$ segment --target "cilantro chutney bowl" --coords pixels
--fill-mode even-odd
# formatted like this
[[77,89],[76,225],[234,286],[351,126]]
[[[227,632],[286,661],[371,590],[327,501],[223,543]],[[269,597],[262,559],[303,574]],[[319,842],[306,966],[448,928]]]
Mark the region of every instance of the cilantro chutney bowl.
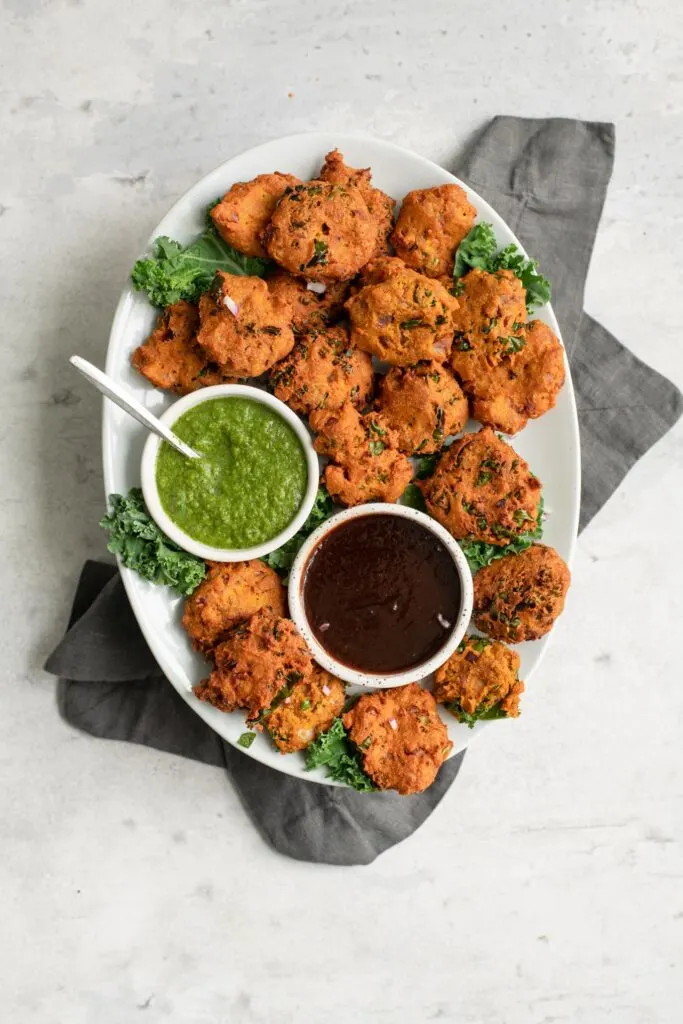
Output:
[[262,389],[240,384],[226,384],[204,388],[175,401],[160,418],[194,448],[205,453],[199,461],[187,458],[150,433],[143,448],[140,480],[147,509],[162,531],[179,547],[207,561],[234,562],[260,558],[282,546],[301,528],[313,507],[319,483],[320,465],[309,432],[299,417],[282,402]]

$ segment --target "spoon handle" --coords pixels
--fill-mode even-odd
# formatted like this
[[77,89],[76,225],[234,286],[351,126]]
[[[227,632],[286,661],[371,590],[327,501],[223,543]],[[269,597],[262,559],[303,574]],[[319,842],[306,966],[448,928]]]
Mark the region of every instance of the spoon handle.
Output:
[[191,458],[199,458],[200,454],[186,444],[167,426],[155,416],[110,377],[91,363],[80,356],[72,355],[69,362],[103,394],[148,429],[160,437],[185,456]]

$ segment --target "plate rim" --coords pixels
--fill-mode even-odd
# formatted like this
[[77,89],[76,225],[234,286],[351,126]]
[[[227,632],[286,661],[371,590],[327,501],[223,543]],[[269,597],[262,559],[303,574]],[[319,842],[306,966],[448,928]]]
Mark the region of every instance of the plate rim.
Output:
[[[199,192],[208,179],[228,169],[233,162],[248,155],[255,156],[275,146],[295,145],[304,139],[308,145],[318,139],[322,156],[331,149],[337,148],[343,151],[347,144],[368,144],[420,162],[441,174],[446,174],[475,198],[478,219],[485,219],[489,212],[504,224],[522,253],[529,259],[528,253],[505,219],[468,183],[434,161],[408,148],[369,134],[340,133],[309,131],[273,138],[235,153],[200,177],[173,203],[148,238],[143,251],[147,253],[156,238],[164,234],[166,222],[173,218],[179,208],[185,207],[194,192]],[[302,778],[301,770],[291,769],[287,764],[277,765],[266,764],[249,749],[245,749],[215,730],[211,721],[211,710],[172,680],[174,673],[162,646],[157,643],[149,623],[144,604],[135,589],[135,572],[124,567],[117,555],[116,560],[126,593],[137,622],[154,658],[170,684],[186,703],[216,734],[218,739],[266,766],[305,782],[344,788],[343,784],[317,774]],[[576,482],[570,519],[572,527],[570,545],[565,562],[571,567],[577,546],[581,490],[581,448],[577,404],[568,356],[551,302],[543,307],[545,317],[564,348],[566,376],[564,385],[569,397],[571,430],[574,440],[574,478]],[[108,508],[108,495],[113,492],[113,457],[110,446],[114,433],[110,426],[112,411],[109,403],[103,397],[101,433],[105,504]],[[115,308],[107,341],[105,371],[111,374],[115,359],[114,340],[135,299],[135,293],[129,282],[123,290]],[[470,743],[490,722],[480,722],[469,734],[466,741],[457,751],[466,749]],[[540,651],[531,672],[535,672],[545,656],[551,639]]]

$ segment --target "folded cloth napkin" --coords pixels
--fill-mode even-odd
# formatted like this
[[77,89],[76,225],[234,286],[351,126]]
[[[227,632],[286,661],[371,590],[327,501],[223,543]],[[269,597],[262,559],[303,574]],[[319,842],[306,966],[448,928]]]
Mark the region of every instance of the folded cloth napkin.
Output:
[[[583,477],[581,527],[599,510],[637,459],[675,423],[681,412],[681,395],[671,383],[637,359],[582,310],[584,283],[613,162],[614,126],[563,119],[497,118],[481,134],[456,172],[491,203],[536,258],[553,285],[554,304],[569,357],[579,410]],[[443,767],[434,785],[424,794],[403,798],[394,793],[368,794],[301,781],[271,770],[222,741],[188,706],[163,677],[140,632],[115,567],[88,561],[81,574],[67,634],[45,664],[48,671],[59,676],[58,699],[60,712],[69,723],[95,736],[136,742],[225,768],[261,835],[280,852],[300,860],[345,865],[368,863],[384,850],[410,835],[439,803],[457,775],[464,755],[455,756]]]

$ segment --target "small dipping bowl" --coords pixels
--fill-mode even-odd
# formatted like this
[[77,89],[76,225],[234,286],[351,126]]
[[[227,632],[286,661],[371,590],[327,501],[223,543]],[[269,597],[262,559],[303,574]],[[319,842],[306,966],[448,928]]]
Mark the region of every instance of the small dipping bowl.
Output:
[[176,420],[192,408],[206,402],[223,398],[239,398],[261,403],[275,412],[290,426],[302,446],[307,466],[307,482],[302,502],[290,524],[269,540],[247,548],[230,548],[214,547],[193,538],[173,521],[162,506],[156,481],[157,459],[163,440],[151,433],[144,446],[141,465],[141,480],[144,499],[149,512],[162,531],[181,548],[206,560],[228,562],[248,560],[262,557],[283,545],[300,529],[310,513],[315,501],[319,483],[320,468],[318,456],[314,449],[310,435],[300,418],[282,402],[263,390],[246,385],[227,384],[208,387],[192,393],[173,403],[159,419],[172,428]]
[[[464,635],[470,620],[473,604],[473,580],[467,561],[457,542],[441,525],[424,513],[410,507],[387,503],[372,503],[345,510],[327,520],[308,538],[299,551],[292,567],[288,588],[288,596],[290,615],[306,642],[315,660],[325,669],[345,682],[368,688],[384,688],[404,685],[424,679],[439,667],[453,654]],[[384,672],[367,671],[340,661],[321,645],[307,617],[304,596],[306,576],[312,556],[328,535],[348,522],[375,516],[391,516],[410,520],[436,537],[453,561],[460,584],[460,607],[442,646],[428,658],[403,670]],[[357,564],[356,570],[361,577],[364,569],[362,564]]]

